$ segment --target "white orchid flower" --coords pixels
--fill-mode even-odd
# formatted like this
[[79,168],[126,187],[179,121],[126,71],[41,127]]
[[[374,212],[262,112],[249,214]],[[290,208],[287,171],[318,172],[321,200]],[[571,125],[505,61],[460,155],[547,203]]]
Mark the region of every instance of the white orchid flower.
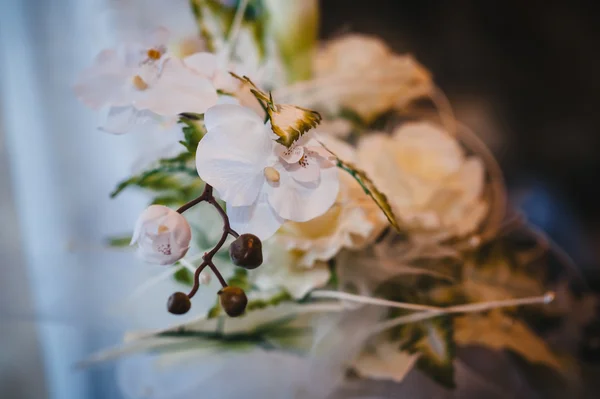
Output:
[[[364,191],[352,176],[339,169],[340,188],[336,201],[326,213],[307,222],[302,223],[292,222],[285,223],[277,233],[276,240],[286,250],[298,253],[298,263],[301,267],[309,268],[319,261],[327,261],[336,256],[343,247],[355,250],[363,248],[377,237],[388,224],[384,215],[375,203]],[[346,161],[357,163],[355,149],[345,142],[338,140],[332,136],[322,135],[319,140],[329,149]]]
[[131,243],[131,245],[138,243],[138,256],[146,262],[163,265],[167,265],[172,264],[183,258],[189,249],[191,237],[191,229],[185,218],[179,213],[167,207],[159,205],[150,205],[139,217],[136,223]]
[[142,43],[125,43],[114,49],[103,50],[96,58],[94,64],[83,72],[75,85],[74,89],[79,99],[93,109],[108,107],[108,118],[103,130],[116,134],[128,132],[136,125],[156,121],[163,123],[173,121],[179,113],[186,112],[202,113],[217,102],[216,89],[207,78],[186,67],[183,61],[168,54],[166,45],[168,34],[166,30],[160,29]]
[[273,235],[285,220],[301,222],[310,220],[325,213],[334,203],[339,189],[338,173],[334,163],[329,159],[329,155],[309,131],[288,148],[276,142],[277,137],[272,132],[269,124],[264,124],[261,117],[248,108],[232,104],[223,104],[210,108],[205,115],[206,134],[199,144],[196,156],[196,165],[200,177],[214,188],[227,204],[227,211],[233,228],[240,233],[250,232],[264,240]]
[[206,77],[213,83],[214,87],[229,93],[234,93],[238,91],[241,86],[241,82],[230,74],[229,71],[244,75],[248,73],[242,70],[245,68],[239,64],[228,62],[227,58],[225,54],[217,54],[206,52],[199,52],[188,56],[183,59],[184,64],[190,69],[199,74]]

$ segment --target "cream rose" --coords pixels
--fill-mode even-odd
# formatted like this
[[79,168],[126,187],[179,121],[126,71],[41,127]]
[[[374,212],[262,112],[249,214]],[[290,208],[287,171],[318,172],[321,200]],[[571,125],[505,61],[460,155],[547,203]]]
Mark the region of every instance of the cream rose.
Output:
[[456,139],[439,127],[429,122],[405,123],[397,128],[391,136],[381,133],[365,136],[360,142],[358,148],[359,164],[368,174],[380,190],[387,196],[400,223],[412,234],[433,234],[440,239],[466,235],[474,231],[480,224],[486,215],[488,207],[482,196],[484,187],[484,167],[482,162],[477,156],[467,156]]
[[323,90],[327,90],[328,98],[326,102],[334,106],[351,108],[367,121],[381,113],[396,107],[401,107],[416,98],[427,95],[431,90],[432,84],[429,72],[409,55],[399,55],[392,52],[383,41],[367,35],[351,34],[329,42],[317,55],[314,68],[317,81],[323,80]]

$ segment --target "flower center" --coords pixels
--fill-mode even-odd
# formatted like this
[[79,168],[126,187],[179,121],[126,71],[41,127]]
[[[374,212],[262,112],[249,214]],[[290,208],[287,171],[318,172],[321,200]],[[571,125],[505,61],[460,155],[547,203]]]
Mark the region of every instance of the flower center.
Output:
[[172,255],[171,248],[170,244],[162,244],[157,247],[158,252],[162,253],[164,255]]
[[169,230],[167,226],[163,225],[159,225],[158,228],[158,233],[164,233],[168,231]]
[[301,159],[298,162],[300,166],[304,168],[308,167],[309,164],[308,159],[306,156],[307,155],[303,155]]
[[135,88],[136,88],[139,90],[144,90],[148,88],[148,84],[138,75],[135,75],[132,80],[132,82]]
[[270,182],[276,183],[280,181],[280,174],[275,168],[271,167],[265,167],[264,170],[264,174],[267,180]]
[[147,51],[147,55],[150,60],[158,60],[161,58],[162,54],[160,50],[154,49],[150,49]]

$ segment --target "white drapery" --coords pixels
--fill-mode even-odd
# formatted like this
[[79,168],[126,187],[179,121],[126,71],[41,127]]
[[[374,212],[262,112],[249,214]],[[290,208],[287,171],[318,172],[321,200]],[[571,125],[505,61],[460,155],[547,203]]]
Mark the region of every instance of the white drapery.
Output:
[[[129,194],[110,201],[108,194],[117,181],[127,176],[136,156],[156,144],[139,136],[113,136],[97,131],[98,119],[96,113],[86,109],[74,97],[71,87],[78,73],[89,64],[100,49],[114,45],[117,40],[129,34],[165,24],[182,32],[194,25],[185,0],[134,0],[2,0],[0,10],[0,128],[5,142],[1,153],[2,235],[15,238],[1,244],[0,309],[1,331],[6,341],[0,342],[1,353],[13,353],[9,364],[0,363],[2,375],[11,370],[11,377],[38,388],[21,392],[0,392],[1,397],[35,398],[70,399],[120,397],[109,367],[84,372],[73,367],[93,351],[119,342],[124,328],[145,327],[164,322],[155,310],[162,309],[170,287],[148,302],[153,315],[123,314],[119,301],[143,279],[162,270],[144,266],[134,260],[130,253],[105,251],[101,244],[107,236],[131,231],[131,226],[147,201],[141,194]],[[19,362],[28,362],[18,376]],[[7,351],[13,345],[20,345],[18,351]]]

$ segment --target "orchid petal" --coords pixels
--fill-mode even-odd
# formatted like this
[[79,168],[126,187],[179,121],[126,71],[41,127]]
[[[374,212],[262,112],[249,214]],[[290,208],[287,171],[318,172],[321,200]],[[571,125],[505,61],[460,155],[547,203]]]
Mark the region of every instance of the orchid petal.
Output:
[[304,146],[293,145],[292,147],[288,148],[282,145],[278,144],[276,146],[276,151],[279,157],[289,164],[293,164],[298,162],[304,155]]
[[217,62],[217,58],[214,54],[206,52],[199,52],[184,58],[183,63],[189,68],[193,71],[210,79],[214,79],[218,67]]
[[301,222],[307,221],[323,214],[332,206],[336,199],[339,189],[339,178],[337,169],[333,165],[326,167],[320,169],[320,180],[308,183],[296,181],[289,172],[279,165],[281,179],[277,187],[268,186],[268,200],[279,216],[292,221]]
[[[232,131],[224,124],[209,131],[199,143],[196,155],[196,165],[199,176],[217,190],[223,200],[230,206],[249,206],[256,200],[265,180],[263,169],[268,165],[269,158],[272,153],[273,143],[265,133],[263,125],[253,129]],[[217,106],[220,107],[230,107],[230,105]],[[240,121],[232,121],[236,124]]]
[[131,71],[125,67],[124,62],[119,55],[117,51],[111,49],[100,52],[96,58],[94,64],[82,72],[74,86],[74,90],[77,97],[90,108],[97,109],[107,104],[114,105],[123,105],[118,101],[119,94],[127,83],[131,75]]
[[230,221],[231,227],[240,234],[251,233],[255,235],[264,241],[272,236],[279,228],[285,220],[278,216],[269,204],[264,196],[252,205],[240,207],[227,207],[227,211]]
[[130,132],[139,128],[143,125],[151,122],[156,121],[157,115],[150,111],[146,110],[139,111],[132,106],[125,106],[123,107],[112,107],[109,109],[105,124],[99,127],[100,130],[110,133],[117,134],[122,134]]
[[258,126],[263,127],[263,122],[259,115],[258,115],[249,108],[233,104],[220,104],[210,108],[206,111],[204,121],[207,131],[210,131],[220,125],[224,125],[231,129],[235,129],[240,127],[240,125],[245,125],[244,129],[254,129]]
[[319,180],[320,172],[321,168],[319,164],[319,160],[314,156],[307,156],[309,155],[303,157],[300,161],[294,164],[285,166],[290,173],[294,179],[300,182],[313,182]]
[[209,80],[198,75],[183,65],[182,61],[174,58],[170,58],[164,62],[160,76],[156,83],[145,90],[143,90],[134,105],[139,109],[148,109],[160,115],[166,116],[175,115],[185,112],[203,113],[209,108],[217,103],[218,97],[215,89]]

